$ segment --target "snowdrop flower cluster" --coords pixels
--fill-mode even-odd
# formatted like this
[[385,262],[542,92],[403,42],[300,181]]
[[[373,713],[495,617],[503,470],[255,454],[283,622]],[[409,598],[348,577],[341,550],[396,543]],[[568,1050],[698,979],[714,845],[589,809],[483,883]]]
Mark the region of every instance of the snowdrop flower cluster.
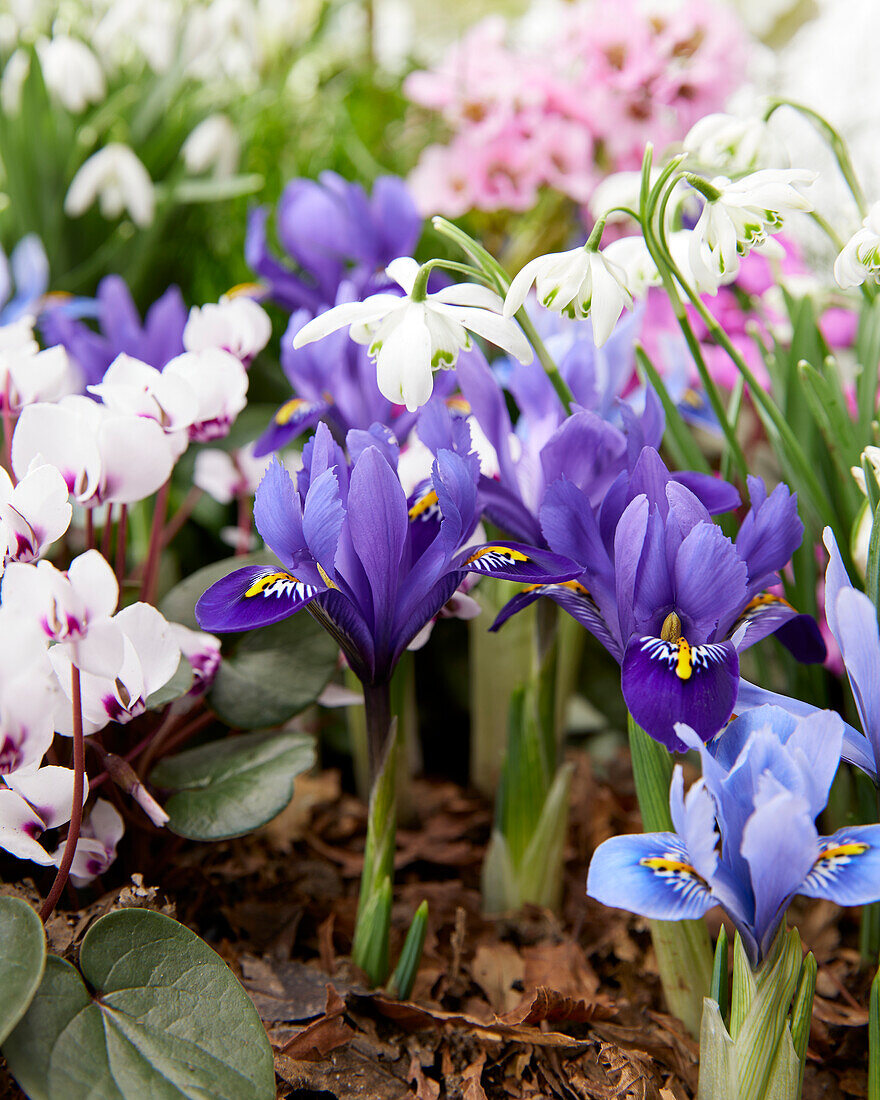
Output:
[[181,155],[188,171],[197,175],[210,171],[216,178],[221,179],[233,176],[238,166],[241,148],[239,136],[233,124],[227,116],[221,113],[215,113],[202,120],[190,133],[181,148]]
[[864,219],[861,227],[847,242],[837,257],[834,264],[834,277],[839,286],[846,289],[861,285],[867,280],[876,281],[880,273],[880,202],[873,205]]
[[83,41],[68,35],[58,34],[49,39],[38,40],[36,48],[44,81],[49,92],[62,106],[72,113],[80,114],[91,104],[99,103],[105,98],[107,89],[104,73],[96,56]]
[[499,16],[480,22],[456,43],[434,70],[412,73],[405,82],[405,92],[414,103],[439,113],[451,132],[451,141],[427,147],[410,179],[420,210],[457,217],[469,210],[527,209],[535,204],[540,187],[548,186],[584,203],[601,177],[611,169],[637,169],[647,138],[660,149],[681,138],[699,117],[719,107],[739,82],[743,71],[745,36],[734,16],[722,5],[685,2],[659,9],[630,0],[612,5],[590,0],[526,15],[519,39]]
[[733,176],[768,168],[786,168],[789,163],[788,155],[780,138],[767,122],[758,116],[735,115],[717,112],[707,115],[696,122],[684,139],[682,148],[696,163]]

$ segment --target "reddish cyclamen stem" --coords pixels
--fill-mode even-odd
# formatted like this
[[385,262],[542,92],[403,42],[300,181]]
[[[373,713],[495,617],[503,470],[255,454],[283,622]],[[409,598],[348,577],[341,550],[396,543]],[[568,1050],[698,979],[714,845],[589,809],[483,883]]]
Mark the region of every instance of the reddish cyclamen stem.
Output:
[[155,500],[147,559],[144,568],[141,598],[145,603],[153,603],[155,596],[155,592],[158,581],[159,562],[162,546],[162,533],[164,528],[170,485],[170,479],[159,488]]
[[83,729],[80,672],[76,666],[71,667],[74,764],[74,783],[70,824],[61,863],[49,894],[40,910],[40,917],[44,924],[52,913],[66,885],[78,842],[82,820],[85,762],[85,751]]
[[117,528],[115,554],[115,570],[117,582],[121,590],[124,583],[126,570],[127,514],[127,505],[123,503],[120,507],[119,517]]

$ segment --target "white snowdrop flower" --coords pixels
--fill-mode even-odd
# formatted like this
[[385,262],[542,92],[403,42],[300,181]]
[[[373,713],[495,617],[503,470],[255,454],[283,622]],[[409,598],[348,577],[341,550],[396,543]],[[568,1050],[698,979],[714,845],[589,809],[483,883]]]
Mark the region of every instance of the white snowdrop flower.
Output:
[[37,42],[36,48],[44,81],[51,96],[70,112],[80,114],[89,104],[100,103],[106,97],[106,82],[102,68],[94,53],[83,41],[63,34],[59,34],[49,39],[42,39]]
[[74,176],[64,201],[64,211],[71,217],[80,216],[97,201],[103,216],[108,219],[118,218],[127,210],[135,224],[141,228],[149,226],[153,221],[155,206],[155,192],[153,183],[148,172],[131,148],[121,143],[111,143],[88,158]]
[[144,60],[153,72],[159,74],[167,72],[175,58],[183,13],[181,4],[175,0],[109,0],[106,11],[91,33],[91,42],[105,63],[117,67],[136,64]]
[[11,55],[4,68],[0,84],[0,107],[6,116],[13,117],[17,115],[20,109],[23,87],[30,70],[30,59],[28,53],[23,49],[19,48]]
[[702,187],[694,180],[695,186],[704,191],[706,203],[691,236],[689,253],[690,267],[700,292],[715,293],[722,281],[730,281],[738,272],[741,259],[753,249],[766,245],[771,235],[781,231],[786,214],[812,210],[812,202],[798,190],[816,180],[816,173],[797,169],[764,169],[732,182],[721,175]]
[[733,175],[768,168],[786,168],[790,161],[782,142],[767,122],[757,115],[740,116],[718,112],[705,116],[694,125],[684,139],[683,149],[702,166]]
[[183,333],[183,344],[187,351],[196,352],[211,348],[220,348],[233,354],[246,365],[268,344],[272,333],[271,320],[263,307],[245,292],[223,295],[218,303],[192,308]]
[[875,281],[880,275],[880,201],[873,204],[860,229],[851,237],[837,257],[834,264],[834,277],[840,287],[846,289],[862,284],[869,278]]
[[405,291],[404,297],[389,293],[374,294],[363,301],[340,304],[310,321],[294,336],[293,347],[298,348],[348,326],[350,336],[358,342],[369,344],[369,352],[376,362],[379,389],[388,400],[404,405],[413,412],[429,400],[433,387],[433,370],[454,368],[460,351],[471,347],[471,332],[485,338],[522,362],[531,362],[531,347],[516,322],[501,314],[503,303],[499,296],[485,287],[470,283],[455,284],[430,294],[425,292],[420,266],[413,258],[401,257],[389,264],[385,273]]
[[[626,207],[638,212],[641,186],[641,171],[622,171],[610,174],[598,183],[593,191],[588,203],[588,209],[595,219],[604,218],[610,223],[626,220],[627,215],[619,211],[611,213],[612,209],[618,207]],[[659,174],[659,169],[653,168],[651,174],[652,185]]]
[[634,299],[642,299],[647,293],[649,288],[660,285],[661,279],[656,266],[648,251],[644,238],[639,234],[622,237],[608,244],[604,250],[605,257],[624,271],[626,285]]
[[237,171],[240,155],[240,140],[234,125],[227,116],[221,113],[215,113],[202,120],[190,133],[181,147],[181,155],[188,171],[197,175],[210,171],[216,178],[229,178]]
[[613,330],[623,309],[632,305],[632,294],[627,284],[626,271],[589,243],[585,246],[560,253],[553,253],[533,259],[518,273],[511,283],[504,305],[504,316],[512,316],[522,305],[533,284],[540,304],[553,311],[574,318],[591,316],[594,340],[597,346],[603,345]]

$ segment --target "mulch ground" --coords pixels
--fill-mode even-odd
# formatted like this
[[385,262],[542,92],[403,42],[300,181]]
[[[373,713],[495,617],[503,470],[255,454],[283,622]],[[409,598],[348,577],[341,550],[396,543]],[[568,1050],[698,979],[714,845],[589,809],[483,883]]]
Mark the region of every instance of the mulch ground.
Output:
[[[72,957],[89,923],[113,908],[134,904],[165,911],[200,933],[227,961],[252,996],[276,1053],[277,1097],[287,1100],[683,1100],[696,1095],[698,1046],[665,1011],[645,920],[599,906],[585,896],[586,867],[595,845],[611,834],[639,829],[628,763],[622,751],[597,779],[584,752],[577,754],[563,909],[558,915],[534,907],[490,920],[480,912],[479,873],[492,818],[486,800],[450,782],[417,781],[414,800],[420,817],[399,830],[392,958],[396,960],[409,920],[423,898],[431,912],[425,952],[411,999],[406,1004],[367,989],[349,960],[366,823],[364,804],[342,791],[338,773],[329,771],[298,779],[295,800],[280,817],[252,837],[208,846],[131,834],[115,872],[121,881],[127,865],[145,868],[141,878],[109,890],[82,909],[64,908],[49,921],[50,949]],[[791,917],[820,964],[804,1099],[866,1097],[868,973],[860,969],[854,916],[827,903],[812,902],[794,907]],[[0,1062],[0,1100],[22,1097]],[[31,884],[0,886],[0,891],[35,898]]]

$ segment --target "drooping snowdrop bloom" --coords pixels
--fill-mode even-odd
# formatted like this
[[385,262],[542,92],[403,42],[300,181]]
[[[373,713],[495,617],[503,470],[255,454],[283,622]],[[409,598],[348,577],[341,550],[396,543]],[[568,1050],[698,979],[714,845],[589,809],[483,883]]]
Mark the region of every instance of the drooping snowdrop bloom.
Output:
[[190,441],[207,442],[227,435],[232,424],[247,403],[248,376],[243,364],[235,355],[216,347],[209,347],[197,352],[186,352],[172,359],[162,371],[164,378],[177,380],[188,385],[195,394],[197,401],[196,417],[188,429]]
[[338,305],[306,324],[294,337],[292,346],[296,349],[346,327],[357,342],[367,344],[376,362],[379,389],[388,400],[405,405],[410,412],[427,403],[433,389],[433,370],[454,368],[460,351],[472,347],[471,333],[480,335],[525,363],[532,359],[531,347],[516,323],[507,317],[501,317],[502,301],[493,291],[475,284],[461,283],[427,294],[418,262],[408,257],[399,257],[386,268],[386,273],[406,292],[402,298],[388,293],[372,295],[364,301]]
[[227,504],[243,495],[250,495],[254,493],[270,461],[268,456],[254,457],[253,450],[256,445],[252,444],[245,448],[231,452],[208,448],[199,450],[196,457],[192,483],[221,504]]
[[38,622],[49,641],[54,642],[52,654],[65,654],[73,665],[85,672],[115,676],[123,663],[123,640],[120,627],[110,619],[116,608],[119,591],[113,570],[97,550],[90,550],[74,559],[65,573],[45,560],[35,564],[10,563],[6,569],[0,589],[3,607],[11,612]]
[[4,606],[0,611],[0,777],[16,772],[27,773],[37,768],[54,737],[54,715],[60,694],[47,657],[47,640],[36,621],[16,614]]
[[[50,465],[39,465],[32,467],[14,487],[7,471],[0,469],[0,574],[9,561],[30,562],[37,558],[68,529],[72,515],[67,486],[58,469]],[[5,536],[5,551],[2,545]]]
[[235,571],[211,587],[198,601],[196,614],[202,628],[216,632],[246,630],[279,621],[309,605],[341,646],[353,671],[366,684],[387,684],[402,651],[443,606],[469,572],[534,582],[554,576],[568,578],[577,567],[573,562],[543,550],[508,542],[467,546],[479,518],[477,498],[478,459],[444,450],[437,455],[431,482],[414,499],[406,497],[397,475],[398,448],[388,430],[377,424],[369,431],[351,431],[346,439],[350,462],[322,423],[303,451],[304,464],[295,482],[276,459],[270,466],[256,493],[255,518],[258,531],[282,563],[277,567],[252,566]]
[[204,632],[196,631],[177,623],[169,623],[169,638],[178,646],[183,657],[189,664],[192,670],[193,680],[185,699],[200,698],[210,689],[221,663],[221,642],[214,636]]
[[880,899],[880,825],[844,827],[830,836],[820,836],[813,822],[827,803],[829,790],[839,764],[843,733],[843,720],[833,711],[820,711],[800,720],[776,707],[763,706],[739,717],[707,746],[682,724],[677,731],[689,746],[700,750],[704,774],[684,796],[682,769],[677,766],[669,795],[675,832],[613,837],[598,847],[588,874],[588,894],[605,904],[663,920],[697,919],[715,905],[721,905],[738,930],[753,968],[767,954],[794,895],[827,899],[844,906],[865,904]]
[[[124,833],[124,822],[116,808],[106,800],[98,799],[81,827],[70,872],[70,879],[75,887],[80,888],[86,885],[96,877],[106,872],[115,860],[117,846]],[[65,847],[63,843],[53,854],[52,861],[58,865],[63,858]]]
[[9,407],[13,412],[39,401],[53,401],[72,391],[74,387],[72,370],[64,348],[59,346],[40,350],[33,333],[34,318],[22,315],[18,320],[0,327],[0,408],[6,404],[8,394]]
[[661,278],[656,266],[648,251],[644,238],[639,234],[619,238],[609,243],[604,250],[604,255],[607,261],[617,266],[624,274],[624,283],[635,301],[644,298],[650,288],[661,284]]
[[228,178],[235,174],[239,162],[241,143],[237,132],[233,124],[227,116],[221,113],[215,113],[202,120],[190,133],[181,147],[181,155],[188,171],[197,175],[210,171],[217,178]]
[[785,147],[771,126],[758,115],[735,115],[718,112],[704,116],[695,124],[684,138],[683,148],[700,166],[733,175],[771,168],[786,168],[789,162]]
[[[48,765],[33,772],[5,775],[0,783],[0,847],[18,858],[30,860],[44,866],[51,866],[56,861],[37,841],[46,829],[55,828],[70,820],[73,799],[74,773],[72,769]],[[83,802],[88,797],[88,777],[84,776]]]
[[71,217],[79,217],[98,200],[101,213],[106,219],[117,219],[126,210],[137,227],[144,228],[152,224],[155,207],[155,192],[152,180],[144,165],[130,147],[120,143],[110,143],[88,158],[74,176],[64,201],[64,212]]
[[[823,661],[826,652],[813,619],[799,615],[783,598],[768,593],[804,535],[794,496],[781,484],[768,496],[761,479],[749,478],[751,506],[734,541],[725,536],[695,492],[670,476],[656,451],[646,446],[632,470],[621,474],[596,509],[574,483],[564,478],[550,484],[539,515],[549,548],[586,565],[575,583],[532,586],[506,604],[492,629],[541,596],[548,596],[592,632],[621,665],[621,686],[624,699],[635,720],[654,738],[674,751],[684,751],[674,725],[683,721],[708,741],[726,724],[733,710],[739,683],[738,651],[774,633],[804,662]],[[720,512],[735,505],[738,496],[723,482],[707,485],[708,479],[694,485]]]
[[116,413],[153,420],[161,427],[175,456],[179,457],[189,444],[188,431],[199,415],[199,400],[192,386],[185,380],[173,374],[168,374],[122,353],[108,368],[101,383],[88,387],[88,391],[101,398],[105,407]]
[[880,201],[871,207],[860,228],[850,239],[837,257],[834,264],[834,276],[839,286],[846,289],[863,284],[867,279],[876,280],[880,274]]
[[699,291],[714,294],[720,284],[732,281],[738,272],[741,258],[754,248],[766,246],[770,237],[782,229],[785,217],[792,212],[812,211],[812,202],[799,190],[816,180],[816,173],[797,169],[764,169],[732,182],[724,176],[718,176],[701,188],[707,200],[691,235],[689,256],[690,266]]
[[87,508],[107,503],[129,504],[143,499],[155,492],[170,476],[175,456],[166,434],[156,421],[142,416],[120,414],[84,396],[71,395],[54,404],[36,404],[26,407],[16,425],[12,447],[13,468],[19,478],[23,478],[35,460],[58,467],[75,501]]
[[[160,370],[173,358],[184,350],[182,337],[187,318],[187,312],[180,290],[175,286],[170,287],[148,308],[143,323],[125,281],[119,275],[109,275],[100,281],[94,302],[83,302],[88,311],[77,317],[67,304],[48,307],[41,317],[40,324],[46,344],[63,344],[78,367],[86,385],[100,383],[108,367],[119,355],[124,353]],[[87,325],[81,316],[92,318],[97,322],[99,332]]]
[[573,318],[591,316],[596,346],[602,346],[611,334],[624,308],[632,306],[632,294],[626,283],[626,271],[588,242],[587,246],[539,257],[527,263],[512,281],[504,303],[504,317],[512,317],[522,306],[531,287],[535,285],[539,303],[545,307]]
[[101,65],[92,50],[83,42],[67,35],[57,34],[50,39],[39,39],[36,46],[43,78],[50,95],[72,113],[79,114],[90,104],[102,102],[106,94],[106,83]]
[[189,352],[198,352],[211,348],[220,348],[234,355],[247,367],[257,353],[263,350],[271,338],[272,328],[270,318],[262,306],[246,293],[222,295],[218,304],[208,304],[191,309],[183,334],[184,349]]
[[[122,659],[114,672],[108,662],[103,668],[95,662],[81,677],[83,728],[86,734],[97,732],[111,721],[124,724],[146,711],[148,697],[165,685],[176,672],[182,654],[167,621],[156,608],[144,603],[135,603],[121,610],[108,621],[121,639]],[[63,691],[70,697],[70,654],[57,645],[50,649],[49,656]],[[66,735],[72,733],[69,704],[60,709],[56,718],[56,731]]]

